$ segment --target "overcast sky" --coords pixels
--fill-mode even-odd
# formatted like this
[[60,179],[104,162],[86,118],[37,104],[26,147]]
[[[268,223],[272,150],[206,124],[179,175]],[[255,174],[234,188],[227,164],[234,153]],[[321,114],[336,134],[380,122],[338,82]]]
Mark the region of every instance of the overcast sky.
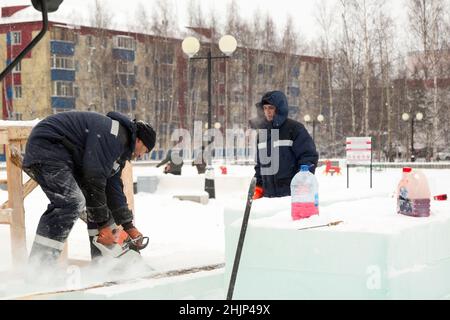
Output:
[[[298,31],[308,39],[314,38],[317,34],[319,29],[316,25],[317,8],[319,0],[237,0],[240,15],[244,20],[251,21],[256,10],[259,10],[262,16],[269,12],[277,26],[280,35],[286,23],[286,17],[290,14],[293,18]],[[136,17],[136,12],[141,4],[146,8],[150,15],[156,6],[157,0],[99,0],[108,6],[110,11],[113,16],[114,24],[122,29],[126,22],[133,21]],[[96,0],[64,0],[58,12],[50,14],[49,18],[50,20],[60,14],[71,18],[75,24],[83,24],[88,20],[94,4]],[[200,3],[204,15],[209,16],[212,11],[216,12],[221,24],[225,23],[226,11],[232,0],[194,0]],[[188,0],[166,0],[168,4],[178,21],[179,28],[182,32],[184,27],[188,25],[188,6],[191,2]],[[391,0],[388,5],[394,18],[403,26],[406,21],[405,0]],[[9,5],[26,4],[30,4],[31,0],[0,0],[0,6]],[[77,19],[75,13],[82,13],[82,18]],[[333,4],[337,3],[339,0],[326,0]]]

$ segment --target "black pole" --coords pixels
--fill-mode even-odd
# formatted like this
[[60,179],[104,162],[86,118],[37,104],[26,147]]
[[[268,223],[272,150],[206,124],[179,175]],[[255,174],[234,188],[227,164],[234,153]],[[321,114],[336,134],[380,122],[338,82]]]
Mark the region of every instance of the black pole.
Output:
[[[208,143],[211,147],[208,153],[207,165],[207,169],[205,175],[205,190],[208,194],[210,199],[215,199],[215,189],[214,174],[212,166],[212,149],[211,151],[212,145],[212,139],[209,139]],[[207,59],[207,64],[208,86],[208,130],[212,129],[212,62],[211,47],[208,52]]]
[[240,262],[243,247],[247,228],[253,199],[253,196],[256,184],[256,179],[257,178],[253,177],[250,184],[247,196],[246,206],[242,222],[241,229],[239,237],[232,270],[227,294],[227,300],[232,300],[236,281]]
[[315,120],[313,120],[313,139],[315,142],[315,124],[316,124]]
[[[208,68],[207,70],[208,74],[208,129],[212,129],[212,63],[211,48],[208,52],[207,58]],[[212,163],[208,163],[209,165]]]
[[25,55],[29,53],[32,49],[43,37],[47,31],[48,27],[48,14],[47,1],[41,1],[42,15],[43,19],[43,23],[42,28],[39,34],[28,44],[26,48],[22,50],[19,54],[4,70],[0,75],[0,81],[2,81],[6,76],[22,59]]
[[415,162],[415,158],[414,141],[414,117],[415,116],[411,115],[411,162]]
[[349,187],[349,165],[347,162],[347,171],[346,169],[347,173],[347,190]]
[[370,187],[372,190],[372,170],[373,164],[372,159],[373,155],[372,144],[371,145],[371,151],[370,166]]

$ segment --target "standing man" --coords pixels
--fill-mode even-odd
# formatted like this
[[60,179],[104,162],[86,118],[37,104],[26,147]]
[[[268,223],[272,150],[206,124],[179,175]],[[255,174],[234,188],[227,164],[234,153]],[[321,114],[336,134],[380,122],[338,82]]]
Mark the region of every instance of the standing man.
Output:
[[[127,160],[135,159],[151,151],[155,144],[156,134],[150,125],[142,121],[131,120],[119,113],[111,112],[106,116],[93,112],[65,112],[49,116],[37,124],[33,129],[28,140],[23,165],[24,171],[31,177],[36,180],[51,202],[39,221],[35,238],[30,255],[30,262],[39,265],[54,265],[74,224],[86,207],[89,233],[91,242],[94,235],[98,235],[98,242],[104,245],[111,245],[117,242],[116,225],[121,225],[127,234],[139,244],[142,235],[133,224],[133,215],[127,204],[127,200],[123,190],[121,174]],[[91,245],[92,257],[98,256],[100,251]]]
[[180,146],[184,138],[180,137],[178,141],[179,142],[175,142],[173,148],[169,149],[165,158],[159,163],[155,166],[158,168],[165,164],[164,173],[167,174],[180,175],[182,174],[183,160],[183,150]]
[[[261,102],[257,104],[257,108],[262,108],[264,115],[263,121],[258,121],[257,152],[257,159],[255,169],[255,176],[257,179],[257,185],[255,190],[254,199],[265,197],[269,198],[290,196],[290,184],[292,179],[299,170],[301,165],[308,165],[313,174],[318,162],[318,154],[313,140],[303,125],[296,121],[288,118],[288,104],[287,99],[284,93],[279,91],[273,91],[267,93],[262,97]],[[271,170],[271,166],[275,164],[275,169]]]

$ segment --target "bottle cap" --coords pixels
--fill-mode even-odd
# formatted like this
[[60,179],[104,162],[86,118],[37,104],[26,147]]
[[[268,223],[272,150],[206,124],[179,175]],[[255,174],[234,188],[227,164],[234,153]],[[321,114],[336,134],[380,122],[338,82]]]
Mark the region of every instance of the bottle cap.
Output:
[[307,165],[301,165],[300,170],[301,172],[305,172],[309,171],[309,166]]
[[434,196],[434,200],[441,201],[446,201],[447,199],[447,194],[442,194],[444,195],[440,195]]
[[408,167],[404,167],[403,170],[404,173],[408,173],[412,172],[412,168]]

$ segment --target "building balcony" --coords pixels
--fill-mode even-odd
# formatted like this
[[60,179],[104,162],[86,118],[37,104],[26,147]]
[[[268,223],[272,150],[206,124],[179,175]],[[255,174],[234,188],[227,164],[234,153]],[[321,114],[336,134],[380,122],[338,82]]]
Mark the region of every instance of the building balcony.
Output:
[[129,61],[135,61],[135,52],[134,50],[118,48],[113,48],[113,58],[115,59]]
[[74,97],[64,97],[52,96],[51,99],[51,104],[52,108],[65,109],[69,110],[74,109],[75,109],[76,106]]
[[52,69],[51,72],[51,80],[54,81],[68,81],[72,82],[75,81],[75,70],[59,69]]
[[136,78],[134,74],[116,74],[115,83],[116,86],[122,86],[127,87],[134,86],[135,84],[135,78]]
[[51,41],[50,42],[50,48],[51,54],[62,55],[69,56],[73,56],[75,53],[75,44],[72,42],[53,40]]

